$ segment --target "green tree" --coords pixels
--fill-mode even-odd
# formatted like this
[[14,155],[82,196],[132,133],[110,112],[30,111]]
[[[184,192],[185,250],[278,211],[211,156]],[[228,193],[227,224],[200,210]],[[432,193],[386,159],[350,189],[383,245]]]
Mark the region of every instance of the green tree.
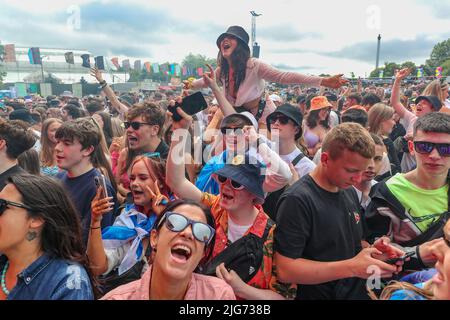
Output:
[[426,65],[435,70],[436,67],[440,66],[446,61],[450,58],[450,38],[446,40],[435,45],[431,53],[430,57],[431,58],[426,61]]
[[450,76],[450,59],[449,59],[445,61],[441,64],[441,65],[443,69],[442,72],[442,76]]
[[414,62],[408,61],[405,62],[401,64],[401,69],[406,68],[412,69],[413,70],[412,72],[417,69],[417,67]]
[[395,70],[397,69],[401,69],[402,65],[400,65],[394,62],[385,62],[385,63],[384,67],[380,67],[374,70],[370,73],[370,77],[379,77],[379,73],[382,69],[384,70],[383,77],[391,77],[395,74]]
[[[191,53],[184,58],[184,59],[182,63],[182,66],[186,66],[192,70],[197,70],[197,68],[202,67],[205,71],[206,67],[207,69],[206,64],[210,64],[214,69],[216,66],[216,59],[214,58],[208,58],[205,56],[198,54],[195,55]],[[183,79],[188,77],[186,76],[182,76]]]

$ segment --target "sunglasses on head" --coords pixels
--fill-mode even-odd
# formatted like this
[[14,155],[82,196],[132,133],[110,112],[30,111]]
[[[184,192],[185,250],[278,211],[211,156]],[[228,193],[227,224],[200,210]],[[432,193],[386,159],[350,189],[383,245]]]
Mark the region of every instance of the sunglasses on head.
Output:
[[236,190],[240,190],[244,189],[244,185],[233,180],[221,175],[217,175],[217,179],[219,182],[219,183],[223,184],[229,179],[230,181],[231,186]]
[[275,116],[271,118],[270,119],[270,124],[273,124],[278,120],[279,123],[283,125],[285,125],[289,122],[289,118],[287,116],[281,115],[277,115],[279,116]]
[[124,122],[124,126],[126,130],[127,129],[131,126],[134,130],[139,130],[140,126],[143,125],[153,125],[152,123],[140,122],[130,122],[126,121],[128,122]]
[[10,201],[4,199],[0,199],[0,216],[2,215],[7,208],[8,206],[12,206],[21,208],[32,211],[32,208],[23,204]]
[[450,143],[435,143],[423,141],[414,141],[414,147],[415,151],[421,154],[430,154],[435,147],[439,154],[439,155],[443,157],[449,157],[450,155]]
[[165,221],[166,227],[171,231],[176,232],[180,232],[187,228],[191,224],[193,236],[199,241],[207,245],[212,239],[215,233],[215,231],[212,227],[205,223],[192,220],[188,218],[181,214],[173,212],[166,212],[164,216],[158,224],[157,229]]
[[224,135],[228,133],[229,134],[234,133],[236,135],[241,135],[243,133],[243,129],[241,128],[235,128],[223,127],[220,129],[222,134]]

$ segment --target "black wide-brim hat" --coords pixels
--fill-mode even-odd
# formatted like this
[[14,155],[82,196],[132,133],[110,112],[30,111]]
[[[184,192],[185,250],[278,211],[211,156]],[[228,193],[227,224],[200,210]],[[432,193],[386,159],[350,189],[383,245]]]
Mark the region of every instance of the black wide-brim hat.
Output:
[[303,116],[299,108],[287,103],[282,105],[275,109],[275,111],[267,116],[266,120],[267,128],[269,132],[271,131],[270,120],[275,116],[278,114],[282,114],[284,115],[293,121],[299,128],[299,133],[296,134],[295,139],[296,140],[297,140],[303,135],[302,128]]
[[230,26],[225,33],[222,33],[218,38],[216,42],[217,45],[220,49],[220,44],[225,36],[233,36],[235,37],[249,49],[249,36],[248,34],[242,27],[238,26]]
[[415,103],[416,104],[418,104],[421,100],[425,100],[429,102],[432,106],[434,110],[434,111],[438,111],[441,109],[442,105],[442,104],[438,97],[436,96],[420,96],[416,98]]
[[224,176],[233,180],[243,185],[247,191],[251,193],[257,197],[257,201],[261,204],[264,203],[265,195],[263,189],[263,184],[265,179],[265,175],[261,171],[264,166],[260,162],[255,159],[251,158],[247,155],[238,155],[234,157],[231,163],[226,163],[224,167],[215,172],[215,174]]

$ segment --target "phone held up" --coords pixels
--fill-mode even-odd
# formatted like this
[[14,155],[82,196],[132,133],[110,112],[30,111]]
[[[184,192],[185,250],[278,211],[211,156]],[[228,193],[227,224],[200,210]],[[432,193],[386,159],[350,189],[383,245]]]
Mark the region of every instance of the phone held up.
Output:
[[102,193],[101,194],[101,198],[105,198],[108,197],[108,193],[107,189],[106,180],[104,176],[105,175],[95,176],[94,181],[95,183],[97,188],[102,187],[103,189]]
[[207,108],[207,103],[202,93],[198,91],[198,92],[183,98],[181,104],[176,102],[174,106],[169,106],[168,109],[173,115],[173,120],[177,122],[183,118],[176,112],[177,107],[181,107],[181,109],[189,115],[193,115]]

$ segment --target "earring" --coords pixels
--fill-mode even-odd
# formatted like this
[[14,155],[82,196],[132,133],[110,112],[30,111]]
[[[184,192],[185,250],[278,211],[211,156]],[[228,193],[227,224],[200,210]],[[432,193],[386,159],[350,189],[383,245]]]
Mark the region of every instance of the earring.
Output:
[[37,232],[33,231],[29,231],[26,235],[26,239],[29,241],[30,241],[34,240],[37,236]]

